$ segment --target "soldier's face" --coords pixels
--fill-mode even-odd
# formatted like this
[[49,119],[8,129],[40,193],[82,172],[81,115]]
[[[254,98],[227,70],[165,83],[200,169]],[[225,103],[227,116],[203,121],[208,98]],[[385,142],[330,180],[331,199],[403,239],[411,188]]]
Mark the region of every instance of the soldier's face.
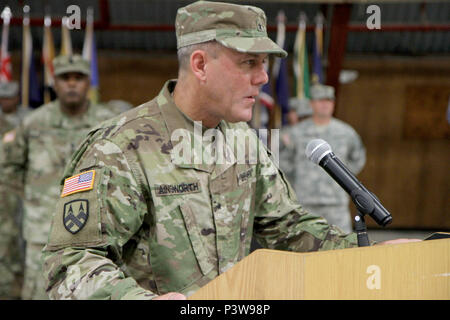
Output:
[[10,98],[0,98],[0,107],[3,113],[11,113],[16,111],[18,103],[19,103],[19,97],[17,96]]
[[74,108],[79,107],[83,105],[87,99],[87,95],[90,85],[89,77],[81,73],[75,72],[69,72],[55,77],[55,91],[57,96],[61,103],[65,106]]
[[211,108],[210,113],[214,115],[219,121],[223,119],[230,122],[250,121],[252,117],[252,108],[259,93],[260,87],[268,81],[268,76],[264,67],[264,63],[267,58],[267,54],[252,54],[242,53],[221,46],[218,50],[216,59],[210,60],[207,66],[207,76],[205,85]]
[[319,100],[311,100],[310,103],[313,110],[314,115],[323,118],[330,118],[332,115],[334,111],[334,101],[330,99],[321,99]]
[[290,110],[287,115],[287,120],[289,124],[289,125],[293,125],[297,123],[298,123],[298,116],[296,111]]

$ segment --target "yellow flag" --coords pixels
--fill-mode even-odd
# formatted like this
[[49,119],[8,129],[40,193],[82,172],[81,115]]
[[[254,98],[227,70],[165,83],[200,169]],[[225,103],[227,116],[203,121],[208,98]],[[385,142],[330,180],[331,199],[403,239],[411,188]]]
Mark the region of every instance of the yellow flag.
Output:
[[68,20],[67,16],[62,18],[61,29],[61,48],[60,55],[73,55],[70,31],[68,27]]

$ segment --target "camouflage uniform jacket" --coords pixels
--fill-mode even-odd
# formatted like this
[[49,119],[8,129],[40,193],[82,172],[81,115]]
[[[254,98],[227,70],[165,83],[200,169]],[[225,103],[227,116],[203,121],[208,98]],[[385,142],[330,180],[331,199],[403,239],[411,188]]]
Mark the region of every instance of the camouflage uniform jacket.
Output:
[[[175,106],[171,93],[176,83],[170,80],[155,99],[102,124],[90,133],[73,157],[65,172],[66,177],[94,170],[95,178],[92,190],[75,193],[59,200],[56,207],[48,244],[44,250],[44,273],[47,279],[49,296],[54,299],[150,299],[173,290],[189,295],[249,254],[252,235],[265,247],[284,250],[309,251],[351,247],[356,246],[355,234],[346,235],[331,227],[322,219],[305,212],[297,202],[292,189],[271,161],[264,165],[253,165],[237,163],[217,164],[174,163],[172,151],[179,145],[171,138],[176,129],[184,128],[192,135],[194,123]],[[218,127],[221,131],[231,128],[249,128],[245,123],[233,124],[222,121]],[[85,216],[77,220],[78,227],[64,221],[71,213]]]
[[[10,239],[16,239],[20,235],[19,228],[22,215],[21,198],[16,194],[9,192],[5,185],[0,182],[0,247],[10,251],[9,254],[14,255],[18,254],[16,246],[12,247],[10,241],[16,241]],[[13,129],[18,126],[28,112],[28,109],[19,106],[16,112],[9,114],[5,114],[0,111],[0,160],[1,158],[3,140],[8,141],[14,137]],[[3,167],[0,165],[0,176],[3,176]],[[0,250],[5,258],[6,255],[2,249]]]
[[348,204],[349,198],[345,191],[319,166],[307,159],[305,152],[307,144],[310,140],[319,138],[327,141],[338,158],[348,167],[350,171],[356,175],[362,170],[366,159],[364,146],[359,136],[352,127],[340,120],[332,118],[329,124],[325,126],[319,126],[315,125],[312,119],[308,118],[294,126],[289,128],[289,136],[290,145],[284,147],[280,154],[283,160],[280,160],[280,164],[286,163],[290,164],[289,167],[281,168],[287,171],[290,177],[293,177],[291,182],[296,192],[300,203],[307,205],[344,205]]
[[25,116],[29,113],[28,109],[23,108],[25,107],[18,106],[17,111],[11,114],[7,114],[3,113],[0,109],[0,135],[2,135],[18,126]]
[[61,111],[59,101],[55,100],[31,112],[26,116],[21,125],[14,130],[14,140],[4,143],[1,161],[3,173],[1,179],[2,184],[10,191],[14,191],[24,196],[24,210],[23,233],[26,240],[31,242],[45,244],[47,240],[51,222],[51,216],[55,203],[60,194],[59,185],[65,166],[71,155],[92,127],[96,126],[100,122],[115,115],[104,107],[90,105],[87,112],[79,117],[69,117]]
[[[6,267],[15,272],[20,272],[22,268],[22,254],[19,247],[20,227],[22,215],[21,198],[16,194],[9,192],[5,186],[0,182],[0,269],[2,269],[2,265],[6,265]],[[12,130],[17,127],[28,112],[25,108],[19,107],[17,111],[11,114],[5,114],[0,111],[0,160],[1,158],[3,138],[6,142],[14,137]],[[0,176],[3,176],[3,166],[0,166]],[[2,278],[6,278],[6,274],[1,274]],[[0,284],[0,292],[3,291]]]

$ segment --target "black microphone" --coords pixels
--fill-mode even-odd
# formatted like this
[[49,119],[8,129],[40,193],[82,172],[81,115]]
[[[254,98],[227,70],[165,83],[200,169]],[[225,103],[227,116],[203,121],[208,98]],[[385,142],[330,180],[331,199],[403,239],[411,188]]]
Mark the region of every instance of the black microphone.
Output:
[[322,167],[346,192],[350,195],[358,210],[363,214],[369,214],[379,225],[384,226],[392,222],[392,218],[390,214],[382,205],[376,196],[366,189],[336,156],[327,142],[321,139],[313,139],[308,144],[305,151],[308,159]]

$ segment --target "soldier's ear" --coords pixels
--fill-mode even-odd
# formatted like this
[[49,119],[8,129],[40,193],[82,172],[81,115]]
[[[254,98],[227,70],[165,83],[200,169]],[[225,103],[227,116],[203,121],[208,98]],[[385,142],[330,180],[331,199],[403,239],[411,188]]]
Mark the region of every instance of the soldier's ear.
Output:
[[196,50],[191,54],[190,59],[190,66],[191,70],[197,79],[198,79],[202,82],[206,80],[206,67],[207,55],[206,51],[202,50]]

